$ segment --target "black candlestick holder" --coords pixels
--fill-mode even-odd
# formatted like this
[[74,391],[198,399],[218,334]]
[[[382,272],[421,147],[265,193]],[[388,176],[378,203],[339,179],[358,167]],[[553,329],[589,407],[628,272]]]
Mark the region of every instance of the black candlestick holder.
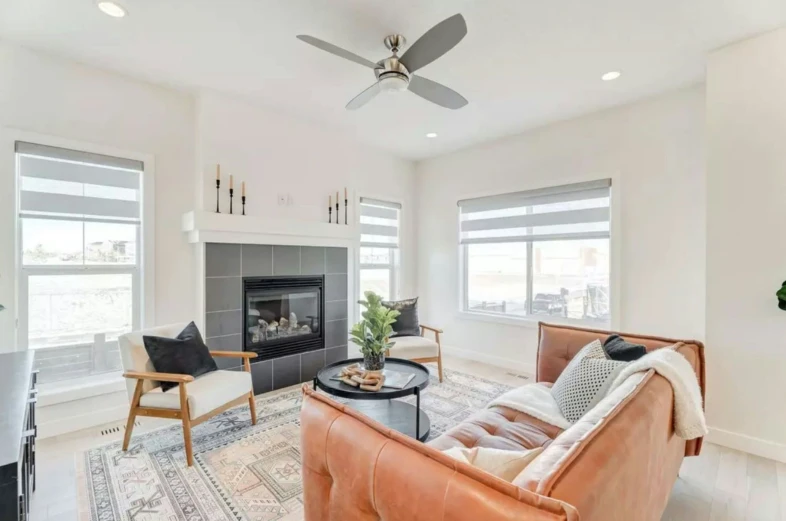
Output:
[[217,191],[216,200],[216,213],[220,213],[219,201],[220,199],[220,179],[216,179],[216,193]]
[[329,223],[332,223],[332,206],[329,206]]
[[340,224],[339,221],[339,202],[337,201],[335,206],[336,212],[336,224]]
[[233,214],[233,192],[234,192],[233,188],[231,188],[229,189],[230,201],[230,214]]
[[348,199],[345,198],[344,203],[345,201],[345,225],[349,224],[348,223],[347,217]]
[[245,210],[246,196],[242,195],[244,196],[241,196],[242,208],[242,215],[245,215]]

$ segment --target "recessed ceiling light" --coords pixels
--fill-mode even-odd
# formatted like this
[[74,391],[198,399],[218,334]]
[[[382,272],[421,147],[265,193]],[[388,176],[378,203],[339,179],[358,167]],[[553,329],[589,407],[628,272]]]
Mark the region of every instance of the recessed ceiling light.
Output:
[[428,138],[435,138],[439,135],[437,133],[431,132],[429,133],[427,133],[426,136]]
[[616,79],[620,77],[621,73],[618,71],[611,71],[602,75],[601,79],[604,81],[611,81]]
[[106,14],[112,17],[119,18],[126,16],[127,12],[122,6],[114,2],[105,0],[102,0],[97,3],[99,9]]

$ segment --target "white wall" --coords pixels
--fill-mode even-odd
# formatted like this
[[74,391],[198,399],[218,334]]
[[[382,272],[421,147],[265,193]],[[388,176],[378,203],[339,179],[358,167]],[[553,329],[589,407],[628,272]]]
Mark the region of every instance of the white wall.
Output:
[[708,163],[707,192],[707,266],[706,321],[709,394],[707,407],[708,421],[715,428],[714,439],[728,445],[786,461],[786,422],[783,417],[783,405],[786,398],[786,312],[778,309],[774,294],[786,277],[786,28],[718,50],[709,56],[707,74],[707,141]]
[[613,178],[612,241],[613,294],[613,323],[622,330],[687,338],[704,336],[704,238],[705,218],[703,136],[704,110],[703,86],[697,86],[635,104],[609,110],[418,163],[417,189],[419,193],[419,286],[425,321],[445,329],[444,343],[465,355],[530,370],[535,365],[537,329],[478,321],[457,313],[459,298],[459,270],[457,236],[457,199],[607,177]]
[[32,51],[0,43],[0,127],[11,130],[4,133],[0,149],[0,300],[8,309],[0,315],[0,351],[13,349],[15,253],[14,240],[14,164],[13,143],[14,129],[150,155],[155,159],[155,182],[158,195],[155,202],[155,319],[157,323],[183,321],[191,317],[191,304],[194,300],[193,282],[190,276],[193,258],[180,228],[180,215],[193,207],[194,172],[193,145],[194,108],[191,96]]
[[[214,93],[203,93],[198,99],[198,125],[197,134],[199,171],[201,175],[202,208],[213,211],[216,207],[215,164],[222,164],[222,211],[228,211],[228,174],[235,174],[235,210],[239,211],[240,181],[246,181],[247,197],[247,214],[312,221],[327,221],[328,195],[339,191],[343,200],[344,186],[348,188],[351,205],[354,194],[402,202],[402,269],[400,292],[403,296],[415,295],[416,267],[414,167],[412,162],[394,157],[388,153],[346,139],[309,122],[278,113],[273,109]],[[278,206],[277,194],[289,194],[292,198],[292,206]],[[341,218],[343,223],[343,201],[341,201]]]

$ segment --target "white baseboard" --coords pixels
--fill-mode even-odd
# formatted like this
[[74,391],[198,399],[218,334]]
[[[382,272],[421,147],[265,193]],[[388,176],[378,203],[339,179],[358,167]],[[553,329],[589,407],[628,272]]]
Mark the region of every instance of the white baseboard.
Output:
[[708,442],[780,462],[786,463],[786,445],[773,442],[717,428],[709,427],[709,432],[705,439]]
[[442,345],[442,352],[448,355],[455,356],[461,358],[485,363],[499,367],[507,370],[530,375],[535,375],[536,369],[535,365],[523,362],[522,360],[511,359],[465,349],[458,348],[450,346]]
[[127,419],[129,409],[127,404],[107,408],[88,412],[84,414],[72,416],[43,423],[39,423],[37,438],[42,439],[52,437],[93,427],[113,422]]

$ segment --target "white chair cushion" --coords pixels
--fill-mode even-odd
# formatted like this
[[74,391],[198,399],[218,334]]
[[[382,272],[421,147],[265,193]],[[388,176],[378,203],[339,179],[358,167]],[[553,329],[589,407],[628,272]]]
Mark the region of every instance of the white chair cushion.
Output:
[[[229,371],[219,370],[202,375],[186,385],[190,418],[194,419],[246,394],[252,391],[252,381],[250,373],[243,371]],[[158,387],[142,395],[140,405],[144,407],[152,407],[180,410],[179,386],[164,392]]]
[[[170,338],[175,338],[189,323],[177,323],[129,333],[118,337],[118,343],[124,370],[142,372],[155,372],[144,345],[143,336],[156,336]],[[144,393],[150,392],[160,384],[149,380],[144,380],[142,389]],[[127,391],[130,401],[133,397],[136,380],[132,379],[126,379]]]
[[405,336],[390,338],[396,344],[389,350],[392,357],[408,359],[432,358],[438,356],[439,350],[439,346],[435,341],[425,337],[419,336]]

